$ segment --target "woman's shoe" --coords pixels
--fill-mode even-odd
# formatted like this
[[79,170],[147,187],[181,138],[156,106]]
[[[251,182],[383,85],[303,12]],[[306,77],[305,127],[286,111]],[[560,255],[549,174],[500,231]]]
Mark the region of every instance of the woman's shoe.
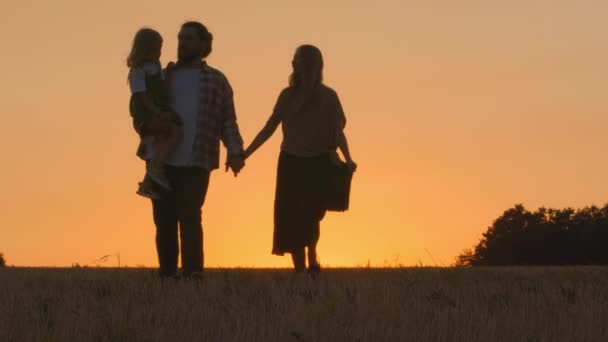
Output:
[[319,276],[319,275],[321,272],[321,267],[319,263],[315,264],[309,265],[308,270],[308,274],[314,279]]

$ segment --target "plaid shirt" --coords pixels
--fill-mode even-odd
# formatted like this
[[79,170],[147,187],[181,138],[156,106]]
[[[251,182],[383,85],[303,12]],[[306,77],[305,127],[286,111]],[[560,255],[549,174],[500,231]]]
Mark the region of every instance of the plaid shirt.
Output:
[[220,140],[222,141],[227,150],[229,155],[238,155],[243,153],[243,141],[238,128],[233,99],[233,91],[227,79],[223,73],[209,66],[204,61],[201,66],[200,81],[200,104],[196,127],[196,134],[193,146],[191,162],[192,166],[203,167],[210,171],[219,168]]

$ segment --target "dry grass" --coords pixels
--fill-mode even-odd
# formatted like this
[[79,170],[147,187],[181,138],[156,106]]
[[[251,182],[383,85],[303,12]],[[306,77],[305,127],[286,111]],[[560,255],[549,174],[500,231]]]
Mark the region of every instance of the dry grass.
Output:
[[592,267],[568,267],[564,268],[510,268],[444,269],[423,268],[328,270],[316,281],[281,270],[250,270],[246,269],[208,270],[204,281],[159,281],[150,269],[36,269],[10,268],[0,269],[0,341],[331,341],[608,341],[608,268]]

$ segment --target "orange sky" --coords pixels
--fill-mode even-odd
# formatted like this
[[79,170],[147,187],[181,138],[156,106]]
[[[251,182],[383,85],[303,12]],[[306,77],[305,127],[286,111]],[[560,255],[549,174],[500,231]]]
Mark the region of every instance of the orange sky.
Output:
[[[130,126],[125,60],[134,31],[144,25],[158,29],[165,38],[162,61],[167,63],[175,57],[177,32],[182,21],[193,19],[203,21],[215,36],[214,51],[208,63],[224,71],[233,85],[241,132],[248,143],[264,123],[289,74],[292,52],[301,43],[319,45],[326,59],[326,83],[338,91],[348,118],[347,134],[360,168],[354,179],[350,212],[329,215],[323,223],[319,251],[322,263],[335,266],[402,264],[449,265],[460,251],[475,244],[492,220],[516,202],[528,206],[575,207],[606,203],[608,107],[608,2],[600,0],[408,1],[255,1],[28,1],[4,3],[0,17],[1,66],[0,98],[2,105],[0,145],[2,190],[0,198],[0,251],[16,266],[88,264],[106,254],[120,254],[122,264],[156,266],[150,203],[134,194],[144,167],[134,154],[138,139]],[[274,183],[280,132],[253,157],[239,178],[215,171],[203,213],[207,266],[288,266],[289,258],[271,256]]]

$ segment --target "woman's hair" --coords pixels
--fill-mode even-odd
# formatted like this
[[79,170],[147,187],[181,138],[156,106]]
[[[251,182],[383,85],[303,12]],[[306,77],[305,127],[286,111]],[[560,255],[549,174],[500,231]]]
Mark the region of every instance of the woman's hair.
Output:
[[212,51],[212,47],[213,35],[209,31],[206,26],[199,22],[195,21],[185,22],[182,26],[182,28],[190,28],[194,29],[197,33],[201,41],[205,43],[204,49],[201,52],[201,58],[205,58],[209,56]]
[[299,56],[303,62],[302,69],[297,74],[295,68],[289,78],[289,86],[293,88],[297,88],[302,85],[303,79],[304,78],[312,80],[312,86],[315,87],[323,82],[323,58],[320,49],[312,45],[302,45],[296,49],[296,56]]
[[133,40],[132,48],[127,59],[127,66],[131,68],[139,66],[145,62],[147,57],[148,57],[159,41],[162,41],[162,36],[156,31],[152,29],[148,28],[141,28],[136,34]]

